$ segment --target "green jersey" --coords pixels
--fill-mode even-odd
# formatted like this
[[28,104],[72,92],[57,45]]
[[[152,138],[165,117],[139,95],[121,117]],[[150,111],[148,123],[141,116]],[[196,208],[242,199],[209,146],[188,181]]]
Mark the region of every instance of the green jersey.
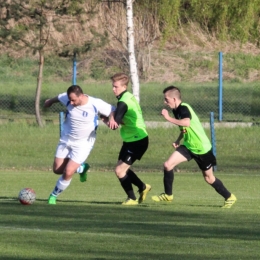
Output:
[[189,117],[189,113],[190,115],[190,126],[188,127],[179,126],[180,130],[183,134],[184,141],[183,145],[187,147],[192,153],[197,154],[204,154],[211,150],[212,146],[210,141],[206,134],[202,125],[199,119],[192,108],[187,104],[185,103],[181,103],[177,109],[175,111],[173,110],[174,115],[176,119],[181,119]]
[[119,99],[118,102],[123,102],[127,105],[127,110],[124,115],[122,119],[122,121],[120,131],[121,136],[124,142],[131,142],[140,140],[148,136],[148,135],[142,114],[141,108],[133,94],[129,93],[131,92],[126,91]]

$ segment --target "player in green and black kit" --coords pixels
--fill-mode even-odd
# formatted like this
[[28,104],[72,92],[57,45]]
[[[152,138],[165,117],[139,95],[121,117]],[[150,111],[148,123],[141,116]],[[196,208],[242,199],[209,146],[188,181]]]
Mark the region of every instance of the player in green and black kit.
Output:
[[[115,170],[115,172],[123,188],[127,195],[127,199],[121,204],[126,205],[136,205],[144,201],[148,192],[151,190],[151,186],[142,182],[134,172],[130,168],[133,163],[137,160],[140,160],[146,151],[148,147],[149,140],[141,109],[135,97],[131,93],[126,90],[129,82],[129,77],[123,73],[118,73],[111,77],[113,87],[113,91],[118,100],[117,107],[114,116],[110,118],[109,122],[106,122],[111,129],[114,129],[121,125],[120,130],[120,134],[123,141],[123,144],[119,154],[118,161]],[[139,198],[137,200],[133,190],[132,183],[139,188]]]
[[[237,200],[235,196],[228,191],[220,180],[213,175],[213,168],[216,164],[216,159],[212,151],[212,147],[210,142],[197,116],[191,107],[187,104],[181,101],[181,94],[179,88],[172,86],[170,86],[164,89],[164,102],[171,108],[175,118],[170,117],[168,111],[165,109],[162,110],[162,114],[166,120],[178,126],[180,130],[180,134],[176,141],[172,144],[176,150],[168,159],[164,164],[164,180],[163,178],[165,192],[157,196],[152,196],[152,199],[157,202],[164,201],[172,201],[173,199],[172,189],[174,177],[173,168],[182,162],[189,161],[194,159],[202,171],[205,181],[209,184],[225,199],[223,208],[230,208]],[[180,145],[181,139],[184,139],[183,145]]]

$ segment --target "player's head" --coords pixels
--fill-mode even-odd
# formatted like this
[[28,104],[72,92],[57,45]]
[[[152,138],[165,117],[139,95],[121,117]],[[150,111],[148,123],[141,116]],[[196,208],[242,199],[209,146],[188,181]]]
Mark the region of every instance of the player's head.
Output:
[[179,105],[181,102],[181,94],[180,89],[174,86],[167,86],[163,91],[164,97],[164,101],[167,105],[168,106],[172,109],[176,109]]
[[118,96],[127,89],[129,81],[129,76],[124,73],[117,73],[111,77],[113,89],[115,96]]
[[82,104],[82,99],[84,96],[83,92],[80,86],[76,85],[74,85],[70,86],[67,90],[67,94],[70,101],[70,104],[74,106],[78,106]]

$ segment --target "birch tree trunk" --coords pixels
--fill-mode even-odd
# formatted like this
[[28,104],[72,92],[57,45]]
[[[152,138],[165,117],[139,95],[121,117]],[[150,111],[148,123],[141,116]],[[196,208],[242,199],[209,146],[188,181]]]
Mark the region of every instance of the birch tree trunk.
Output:
[[126,3],[127,3],[126,7],[127,23],[127,41],[129,58],[130,70],[131,79],[132,83],[132,88],[133,94],[137,100],[139,103],[140,101],[140,93],[139,89],[140,89],[139,83],[139,79],[137,65],[135,54],[134,41],[134,32],[133,13],[133,4],[134,0],[127,0]]
[[41,49],[39,52],[39,68],[37,81],[37,85],[35,99],[35,108],[36,120],[39,126],[42,127],[43,127],[43,124],[40,112],[40,101],[42,85],[42,77],[43,73],[44,59],[43,51]]

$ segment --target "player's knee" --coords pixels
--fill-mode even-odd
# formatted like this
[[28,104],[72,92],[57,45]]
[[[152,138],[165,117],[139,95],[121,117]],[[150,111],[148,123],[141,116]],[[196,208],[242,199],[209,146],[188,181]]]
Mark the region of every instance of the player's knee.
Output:
[[173,169],[174,167],[174,165],[168,163],[170,162],[167,161],[163,163],[165,164],[162,166],[164,166],[164,170],[169,171]]
[[202,171],[204,179],[208,184],[212,184],[215,180],[216,179],[213,173],[212,169],[210,169],[206,171]]
[[209,184],[211,185],[215,180],[215,177],[214,179],[210,177],[204,177],[205,181]]
[[215,177],[213,176],[206,176],[208,175],[204,176],[204,181],[205,179],[206,183],[211,184],[215,181]]
[[205,182],[208,184],[212,184],[212,182],[210,178],[206,177],[204,177]]
[[56,168],[53,168],[53,173],[58,174],[59,175],[63,173],[61,172],[60,171],[60,170]]
[[116,169],[114,170],[116,171],[114,171],[117,177],[120,177],[120,171]]
[[120,178],[124,177],[125,173],[126,172],[122,172],[122,169],[121,171],[118,167],[114,169],[116,170],[114,171],[117,177]]

